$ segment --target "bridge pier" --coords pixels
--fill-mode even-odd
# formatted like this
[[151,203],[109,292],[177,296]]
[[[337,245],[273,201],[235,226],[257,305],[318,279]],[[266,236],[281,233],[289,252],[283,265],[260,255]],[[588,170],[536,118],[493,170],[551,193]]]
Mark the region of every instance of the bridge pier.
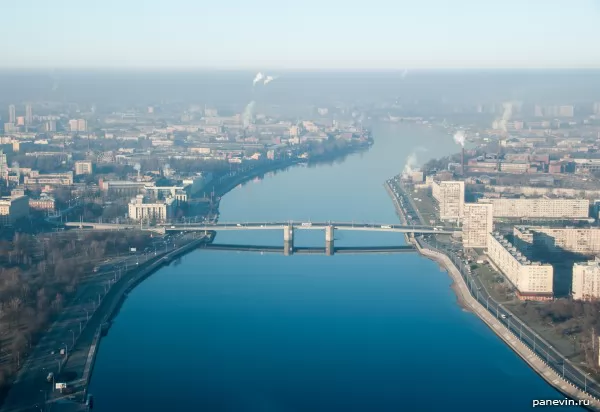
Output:
[[332,256],[333,255],[335,251],[334,242],[334,226],[330,225],[328,225],[325,229],[325,235],[326,253],[324,253],[328,256]]
[[292,225],[288,225],[284,226],[284,256],[288,256],[293,254],[294,246],[294,229]]

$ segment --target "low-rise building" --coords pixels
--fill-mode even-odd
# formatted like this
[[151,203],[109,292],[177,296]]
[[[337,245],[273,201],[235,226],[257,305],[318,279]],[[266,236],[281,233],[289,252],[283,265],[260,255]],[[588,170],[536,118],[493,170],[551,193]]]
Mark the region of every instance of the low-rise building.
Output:
[[93,165],[91,161],[79,161],[75,162],[75,174],[77,175],[92,174],[93,172]]
[[55,199],[43,193],[38,199],[29,198],[29,205],[30,209],[44,211],[55,211]]
[[572,296],[574,300],[584,300],[586,301],[600,299],[600,260],[597,258],[592,261],[575,263],[573,267],[572,290]]
[[65,173],[39,174],[27,176],[24,179],[24,184],[32,186],[33,185],[73,185],[73,172],[67,172]]
[[4,225],[13,224],[19,219],[23,217],[27,217],[29,214],[29,198],[26,196],[13,196],[9,197],[0,199],[0,224]]
[[145,221],[149,222],[153,221],[160,222],[165,222],[172,218],[174,213],[174,206],[175,198],[168,198],[163,201],[157,201],[153,203],[145,203],[145,199],[143,195],[137,195],[136,198],[132,199],[128,206],[128,215],[130,219],[137,221]]
[[532,262],[512,244],[498,233],[489,233],[487,245],[488,245],[487,254],[490,260],[505,276],[516,289],[516,296],[521,300],[551,300],[553,297],[553,267],[549,264],[543,264],[539,262]]

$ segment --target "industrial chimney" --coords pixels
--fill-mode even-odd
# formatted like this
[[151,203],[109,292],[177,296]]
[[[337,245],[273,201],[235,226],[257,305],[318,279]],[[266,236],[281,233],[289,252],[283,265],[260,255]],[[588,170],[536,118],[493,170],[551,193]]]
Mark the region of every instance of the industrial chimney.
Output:
[[465,149],[463,146],[461,153],[461,173],[464,175],[466,171],[465,162]]

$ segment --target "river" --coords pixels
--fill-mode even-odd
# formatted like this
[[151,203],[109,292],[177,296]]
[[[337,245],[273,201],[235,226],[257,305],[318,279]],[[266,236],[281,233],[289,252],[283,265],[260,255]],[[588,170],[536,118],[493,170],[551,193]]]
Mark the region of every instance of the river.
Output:
[[[479,411],[528,410],[534,399],[564,399],[540,378],[475,316],[459,307],[449,276],[433,262],[414,254],[378,255],[284,255],[211,251],[196,251],[151,276],[129,295],[106,338],[102,339],[90,387],[97,411],[225,411],[229,412],[338,411]],[[397,223],[393,204],[381,184],[401,170],[408,155],[416,150],[421,161],[457,151],[450,135],[417,126],[384,123],[372,125],[375,144],[368,152],[349,156],[344,162],[313,167],[295,167],[234,189],[221,200],[221,221],[337,220]],[[342,232],[336,235],[336,246],[385,245],[404,243],[401,234]],[[283,245],[282,233],[260,232],[225,232],[216,236],[217,243]],[[324,246],[324,234],[317,231],[296,232],[296,246]]]

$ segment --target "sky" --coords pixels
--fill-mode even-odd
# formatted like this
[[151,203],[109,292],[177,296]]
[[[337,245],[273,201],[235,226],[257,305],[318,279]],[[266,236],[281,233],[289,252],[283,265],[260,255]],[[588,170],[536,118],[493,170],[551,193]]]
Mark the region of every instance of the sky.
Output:
[[293,1],[263,0],[30,0],[8,1],[2,6],[4,18],[0,29],[3,33],[1,68],[198,68],[221,69],[355,69],[472,68],[600,68],[600,0],[380,0],[307,0]]

